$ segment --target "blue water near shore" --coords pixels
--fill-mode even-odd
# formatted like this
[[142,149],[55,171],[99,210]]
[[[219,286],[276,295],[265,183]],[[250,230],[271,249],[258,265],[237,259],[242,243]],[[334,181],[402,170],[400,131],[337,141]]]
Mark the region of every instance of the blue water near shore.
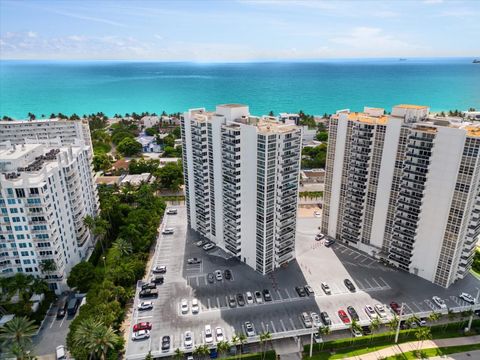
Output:
[[307,113],[322,114],[345,108],[360,110],[366,105],[390,109],[393,104],[410,103],[428,105],[434,110],[480,108],[480,64],[472,64],[472,58],[456,58],[452,59],[409,59],[403,62],[398,59],[366,60],[334,60],[311,62],[229,63],[183,63],[100,61],[0,61],[0,116],[7,115],[16,118],[23,118],[29,112],[48,115],[53,112],[85,114],[101,111],[109,115],[130,112],[176,112],[195,107],[206,107],[212,110],[217,103],[248,103],[252,114],[262,115],[271,110],[275,112],[295,112],[301,109]]

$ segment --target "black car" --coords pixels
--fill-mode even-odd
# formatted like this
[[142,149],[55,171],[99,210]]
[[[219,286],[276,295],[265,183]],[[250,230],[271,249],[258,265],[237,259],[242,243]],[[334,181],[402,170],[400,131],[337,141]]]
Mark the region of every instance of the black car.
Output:
[[164,277],[162,276],[155,276],[151,278],[151,283],[158,284],[163,284],[164,280]]
[[371,335],[372,333],[372,332],[369,326],[364,326],[363,325],[362,330],[363,335]]
[[298,286],[294,288],[300,297],[305,297],[306,295],[305,289],[302,287]]
[[351,281],[352,280],[346,279],[345,278],[344,283],[345,285],[349,291],[354,292],[356,291],[356,289],[354,285]]
[[170,348],[170,337],[168,336],[164,336],[162,337],[162,341],[161,350],[164,351],[168,351]]
[[66,313],[66,311],[65,306],[62,306],[58,308],[57,313],[56,315],[57,319],[61,319],[61,318],[65,317]]
[[349,306],[348,305],[347,310],[349,314],[352,319],[352,320],[359,321],[359,317],[357,312],[356,311],[353,307],[354,306]]
[[228,298],[228,303],[230,308],[235,308],[236,306],[237,305],[235,296],[231,295]]
[[321,318],[323,323],[325,324],[323,325],[331,325],[332,323],[327,312],[321,312],[320,315]]
[[215,277],[213,273],[208,273],[207,277],[207,281],[210,283],[214,283],[215,281]]
[[143,290],[152,289],[156,289],[156,283],[152,282],[148,282],[150,283],[143,284],[141,288]]
[[270,293],[268,289],[264,289],[263,292],[263,296],[265,301],[268,302],[268,301],[272,301],[272,298]]
[[245,302],[244,295],[240,293],[238,294],[237,295],[237,302],[239,306],[244,306],[245,304]]
[[227,268],[224,272],[224,276],[226,280],[231,280],[232,278],[232,272],[228,269]]
[[140,291],[139,296],[141,298],[147,298],[158,297],[158,291],[155,289],[144,289]]
[[333,239],[327,239],[324,241],[324,245],[327,247],[329,247],[335,243],[335,240]]

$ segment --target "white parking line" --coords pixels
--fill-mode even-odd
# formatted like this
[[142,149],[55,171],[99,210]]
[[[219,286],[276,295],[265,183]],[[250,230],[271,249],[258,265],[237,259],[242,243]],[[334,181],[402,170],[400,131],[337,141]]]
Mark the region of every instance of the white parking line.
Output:
[[275,326],[273,322],[273,320],[270,321],[272,328],[273,331],[271,332],[276,332],[276,330]]
[[421,312],[424,310],[419,306],[418,305],[416,302],[412,302],[412,304]]
[[292,327],[292,330],[296,329],[295,328],[295,326],[293,321],[290,317],[289,320]]
[[286,327],[285,326],[282,319],[280,319],[280,323],[282,327],[283,332],[287,331]]
[[276,290],[277,293],[281,301],[282,299],[283,301],[282,295],[281,297],[281,292],[278,290]]
[[364,279],[364,280],[367,284],[369,288],[370,288],[374,287],[369,283],[367,279]]
[[359,257],[363,255],[359,254],[353,259],[355,260]]
[[199,279],[200,278],[196,277],[196,282],[198,288],[199,286]]
[[387,282],[381,277],[378,278],[386,285],[383,286],[389,286]]
[[220,308],[220,301],[218,297],[216,298],[217,302],[217,307]]
[[207,301],[208,304],[207,309],[210,309],[211,307],[210,298],[208,298]]
[[262,320],[261,325],[262,329],[264,333],[266,332],[266,328]]
[[287,298],[290,299],[291,297],[288,291],[288,289],[285,289],[286,295],[287,293]]
[[376,283],[375,284],[379,287],[382,287],[376,280],[375,278],[372,278],[372,281]]
[[367,260],[368,260],[370,259],[366,257],[360,262],[362,263],[366,261]]

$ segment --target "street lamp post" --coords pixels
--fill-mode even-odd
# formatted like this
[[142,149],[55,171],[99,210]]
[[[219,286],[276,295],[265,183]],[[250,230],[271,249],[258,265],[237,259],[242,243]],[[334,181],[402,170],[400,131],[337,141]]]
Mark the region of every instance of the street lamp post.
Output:
[[404,309],[405,303],[402,303],[400,310],[400,314],[399,314],[397,327],[395,337],[395,343],[397,343],[398,342],[400,327],[401,322],[404,311]]
[[473,319],[474,311],[474,307],[479,301],[480,293],[480,289],[477,289],[477,293],[474,304],[472,304],[471,311],[472,311],[471,313],[467,327],[467,331],[470,331]]

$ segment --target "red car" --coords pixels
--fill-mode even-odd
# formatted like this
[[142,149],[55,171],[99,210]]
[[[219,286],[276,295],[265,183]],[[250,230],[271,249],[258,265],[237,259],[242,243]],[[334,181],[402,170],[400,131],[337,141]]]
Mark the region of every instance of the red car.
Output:
[[134,325],[133,330],[135,332],[142,330],[151,330],[152,328],[152,324],[149,322],[141,322]]
[[338,313],[339,318],[341,319],[344,324],[348,324],[350,323],[350,319],[344,310],[339,310]]
[[400,307],[398,303],[392,301],[390,304],[391,309],[398,315],[400,315],[401,308]]

